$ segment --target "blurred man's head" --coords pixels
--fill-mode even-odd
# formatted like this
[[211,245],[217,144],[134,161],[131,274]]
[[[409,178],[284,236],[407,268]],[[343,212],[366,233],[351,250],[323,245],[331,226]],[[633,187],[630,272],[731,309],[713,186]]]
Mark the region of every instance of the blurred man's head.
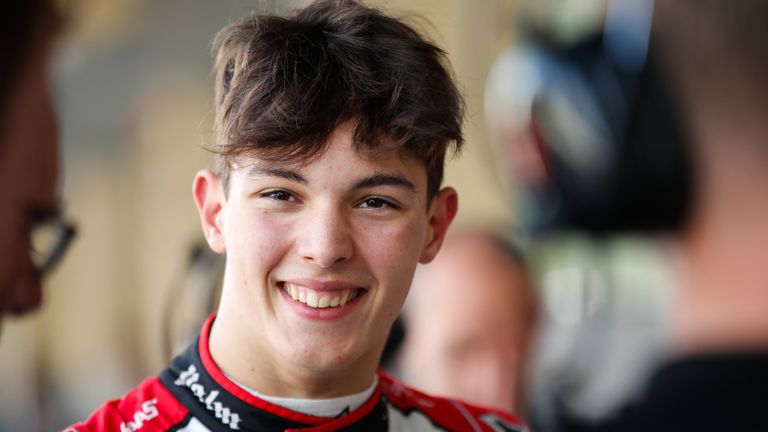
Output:
[[696,186],[690,220],[681,234],[683,254],[683,279],[673,323],[676,343],[682,350],[708,350],[726,347],[768,346],[768,299],[765,245],[768,240],[768,120],[768,52],[764,43],[768,38],[768,3],[762,0],[724,1],[661,0],[656,3],[653,33],[661,69],[680,108],[685,129],[690,138]]
[[518,252],[506,242],[486,232],[464,232],[446,240],[442,250],[433,262],[418,269],[405,311],[406,337],[398,364],[405,380],[428,392],[463,399],[470,402],[514,411],[518,409],[522,370],[535,310],[534,295],[525,266]]
[[768,55],[765,46],[768,30],[765,19],[768,14],[768,3],[762,0],[746,0],[735,3],[721,0],[694,1],[690,0],[661,0],[656,2],[653,33],[663,72],[686,114],[687,126],[692,130],[711,128],[723,128],[724,123],[733,126],[742,125],[746,121],[755,122],[765,127],[764,115],[768,109]]
[[56,210],[56,187],[58,175],[57,132],[47,79],[47,64],[50,44],[56,24],[55,13],[48,1],[16,0],[4,5],[1,19],[6,37],[0,38],[0,312],[21,313],[38,306],[41,300],[39,270],[31,257],[31,229]]
[[701,2],[685,0],[675,1],[657,1],[654,18],[653,37],[661,71],[682,114],[683,125],[690,138],[696,174],[697,192],[694,213],[700,216],[709,210],[713,204],[745,196],[748,191],[767,186],[761,174],[758,179],[751,176],[767,172],[768,150],[766,139],[768,132],[768,51],[764,45],[768,35],[768,2],[761,0],[746,0],[735,3],[711,0]]

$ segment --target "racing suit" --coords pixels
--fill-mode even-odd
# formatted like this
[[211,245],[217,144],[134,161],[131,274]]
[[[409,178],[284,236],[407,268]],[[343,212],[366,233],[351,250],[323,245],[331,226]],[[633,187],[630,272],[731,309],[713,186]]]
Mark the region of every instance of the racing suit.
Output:
[[157,377],[149,378],[122,398],[107,402],[99,408],[84,422],[71,426],[65,432],[93,432],[100,431],[139,432],[173,431],[180,432],[255,431],[281,431],[300,430],[308,432],[353,431],[425,431],[522,432],[527,430],[523,423],[515,417],[499,411],[477,407],[460,401],[428,396],[405,386],[382,371],[378,372],[378,385],[373,394],[363,405],[347,414],[334,418],[317,417],[290,410],[254,396],[227,378],[214,362],[208,349],[209,333],[215,316],[211,316],[206,322],[200,335],[194,343]]

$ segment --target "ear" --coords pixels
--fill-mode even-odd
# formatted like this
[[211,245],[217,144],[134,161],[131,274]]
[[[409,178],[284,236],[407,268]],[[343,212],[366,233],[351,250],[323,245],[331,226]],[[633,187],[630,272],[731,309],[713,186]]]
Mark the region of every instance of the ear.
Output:
[[193,182],[193,195],[196,206],[198,210],[204,235],[209,246],[215,253],[224,253],[226,249],[221,216],[225,199],[220,179],[214,173],[209,170],[201,170],[196,175]]
[[434,259],[442,244],[448,228],[456,215],[458,208],[458,196],[456,190],[450,187],[445,187],[433,198],[429,212],[429,227],[424,248],[420,257],[419,262],[423,264],[429,263]]

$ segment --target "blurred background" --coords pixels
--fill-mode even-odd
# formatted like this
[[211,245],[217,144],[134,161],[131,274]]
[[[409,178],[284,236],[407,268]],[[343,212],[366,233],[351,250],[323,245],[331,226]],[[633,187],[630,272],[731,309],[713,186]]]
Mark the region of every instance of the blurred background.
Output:
[[[72,0],[66,5],[69,23],[54,61],[54,80],[62,133],[63,191],[66,212],[79,224],[79,235],[62,265],[47,283],[43,308],[33,316],[5,321],[0,346],[0,431],[45,431],[59,429],[88,416],[102,402],[120,396],[147,376],[157,374],[202,320],[212,301],[206,287],[215,282],[221,260],[206,261],[190,187],[195,170],[211,165],[211,156],[201,147],[212,140],[212,86],[210,46],[215,33],[227,22],[251,13],[284,13],[307,2],[298,0]],[[530,410],[546,422],[547,409],[563,401],[584,412],[600,415],[627,393],[663,351],[659,336],[671,285],[659,244],[622,237],[598,244],[578,235],[563,235],[529,248],[524,237],[517,235],[517,214],[510,201],[511,187],[498,173],[499,142],[507,132],[498,122],[515,114],[503,95],[524,92],[527,81],[510,86],[488,85],[489,75],[499,56],[518,42],[521,26],[545,26],[560,38],[573,38],[600,25],[604,2],[597,0],[371,0],[367,2],[403,17],[416,13],[427,20],[415,22],[448,53],[467,102],[466,149],[461,158],[448,162],[446,182],[460,191],[460,209],[455,225],[499,230],[536,256],[529,264],[540,300],[539,327],[526,380],[531,389]],[[203,263],[190,273],[190,262]],[[486,95],[502,97],[497,105]]]

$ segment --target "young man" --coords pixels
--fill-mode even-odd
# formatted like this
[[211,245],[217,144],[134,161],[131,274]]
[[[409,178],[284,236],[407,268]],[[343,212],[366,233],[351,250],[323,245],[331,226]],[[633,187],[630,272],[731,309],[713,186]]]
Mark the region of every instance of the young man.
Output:
[[432,261],[457,210],[457,194],[451,187],[440,189],[446,147],[461,145],[462,101],[445,66],[444,53],[403,23],[350,0],[315,2],[291,17],[251,16],[224,29],[216,39],[217,172],[200,171],[192,186],[205,237],[213,250],[228,255],[219,312],[207,321],[198,340],[166,370],[120,399],[106,404],[88,420],[69,430],[170,430],[181,431],[258,430],[465,430],[470,431],[523,430],[515,417],[450,400],[429,397],[402,385],[376,370],[391,325],[401,309],[418,262]]

